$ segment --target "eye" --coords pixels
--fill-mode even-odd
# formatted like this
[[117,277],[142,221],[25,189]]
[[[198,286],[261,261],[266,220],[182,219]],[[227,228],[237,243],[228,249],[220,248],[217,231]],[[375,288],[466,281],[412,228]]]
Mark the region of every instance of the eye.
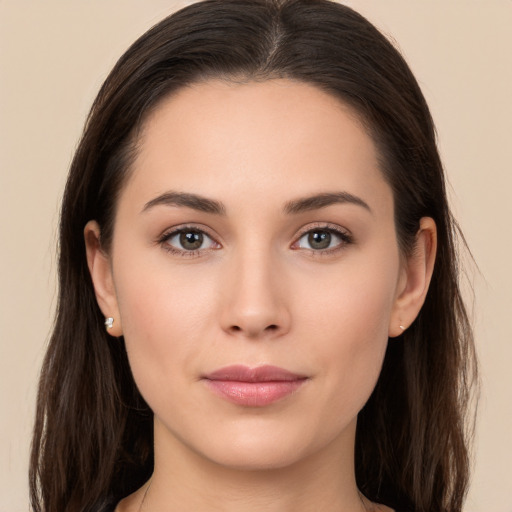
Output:
[[219,244],[203,231],[195,228],[181,228],[165,235],[160,241],[168,251],[179,253],[190,253],[194,254],[198,251],[218,248]]
[[334,250],[346,244],[351,243],[352,240],[350,235],[339,230],[325,227],[326,228],[317,228],[309,230],[302,235],[295,244],[295,248],[306,249],[316,251],[325,251]]

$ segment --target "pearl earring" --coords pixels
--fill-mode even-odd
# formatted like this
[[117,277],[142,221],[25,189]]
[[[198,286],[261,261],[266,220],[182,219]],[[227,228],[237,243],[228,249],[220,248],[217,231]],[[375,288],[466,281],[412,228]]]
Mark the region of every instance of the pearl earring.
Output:
[[105,320],[105,326],[107,330],[111,329],[113,327],[114,319],[113,317],[107,317]]

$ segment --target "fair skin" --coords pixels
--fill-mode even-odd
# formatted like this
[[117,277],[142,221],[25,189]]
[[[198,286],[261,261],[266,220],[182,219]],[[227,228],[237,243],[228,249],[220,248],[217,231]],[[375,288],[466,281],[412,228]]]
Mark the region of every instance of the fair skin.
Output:
[[[389,337],[396,337],[413,322],[423,303],[434,264],[436,239],[434,222],[422,218],[413,255],[406,259],[399,254],[393,217],[393,195],[379,169],[374,144],[350,109],[334,98],[312,86],[280,79],[261,83],[236,84],[212,80],[183,89],[159,105],[144,125],[132,174],[120,194],[110,254],[100,250],[98,225],[92,220],[85,228],[88,261],[100,309],[114,319],[111,335],[124,337],[135,382],[154,413],[155,469],[142,510],[150,512],[192,511],[257,512],[348,512],[390,509],[370,503],[356,489],[353,458],[357,415],[369,397],[378,378]],[[264,384],[257,393],[257,405],[216,392],[207,376],[232,364],[253,368],[271,364],[301,377],[297,389],[267,403],[268,394]],[[118,504],[118,512],[138,512],[147,485]]]

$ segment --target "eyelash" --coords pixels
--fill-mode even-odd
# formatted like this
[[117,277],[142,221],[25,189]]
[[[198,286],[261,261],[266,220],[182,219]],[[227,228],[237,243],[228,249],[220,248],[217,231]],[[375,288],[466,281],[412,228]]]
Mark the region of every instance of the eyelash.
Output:
[[215,244],[220,247],[220,244],[204,229],[193,226],[186,226],[181,226],[163,234],[157,241],[163,248],[165,250],[172,254],[183,257],[197,257],[206,251],[216,250],[219,247],[215,247],[206,249],[199,249],[193,250],[179,249],[169,244],[169,241],[176,236],[181,235],[179,234],[194,233],[200,234],[211,240],[213,244]]
[[[320,223],[313,226],[309,225],[300,232],[291,246],[292,250],[302,250],[307,251],[314,256],[328,256],[336,253],[354,241],[352,236],[348,231],[340,229],[340,227],[325,223]],[[162,248],[172,254],[183,257],[198,257],[206,251],[216,250],[222,246],[204,229],[193,226],[180,226],[169,232],[164,233],[156,242],[163,247]],[[205,249],[188,250],[184,249],[178,249],[170,244],[169,240],[181,234],[196,233],[204,236],[211,240],[212,243],[218,246]],[[303,237],[316,231],[327,233],[335,236],[339,238],[340,242],[333,247],[322,249],[316,249],[300,247],[298,244]]]
[[[333,255],[344,249],[348,245],[354,243],[353,237],[348,231],[343,229],[338,226],[326,223],[319,223],[312,226],[310,225],[303,229],[299,234],[292,246],[292,249],[308,251],[313,257],[321,257]],[[311,249],[297,246],[301,239],[307,235],[316,232],[323,232],[335,236],[340,239],[340,242],[333,247],[322,249]]]

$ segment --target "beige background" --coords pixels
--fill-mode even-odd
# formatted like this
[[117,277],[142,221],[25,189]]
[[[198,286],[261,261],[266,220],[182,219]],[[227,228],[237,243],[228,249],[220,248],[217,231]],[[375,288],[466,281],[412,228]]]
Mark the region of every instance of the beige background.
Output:
[[[186,3],[169,0],[0,0],[0,439],[0,512],[19,512],[28,510],[26,478],[28,451],[38,373],[55,302],[55,239],[58,205],[69,163],[94,94],[118,57],[136,37],[175,8]],[[512,149],[512,0],[354,0],[349,2],[396,40],[419,79],[437,124],[441,149],[451,187],[451,200],[481,272],[471,277],[476,291],[475,320],[483,383],[475,457],[476,461],[473,484],[465,512],[512,512],[512,380],[509,368],[512,362],[512,341],[510,322],[512,315],[512,227]]]

